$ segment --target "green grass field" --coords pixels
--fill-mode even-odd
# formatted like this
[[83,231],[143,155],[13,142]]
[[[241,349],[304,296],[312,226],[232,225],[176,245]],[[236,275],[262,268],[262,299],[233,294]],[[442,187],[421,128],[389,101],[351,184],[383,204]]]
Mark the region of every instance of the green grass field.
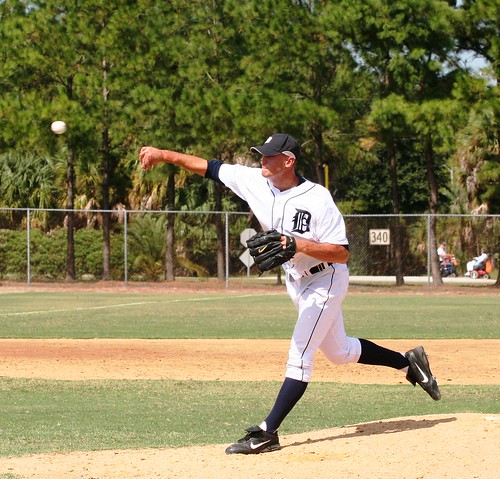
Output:
[[[262,420],[272,406],[280,383],[271,381],[253,382],[139,380],[67,381],[0,378],[0,455],[20,455],[39,452],[154,447],[233,442],[250,423]],[[185,293],[74,293],[0,293],[0,338],[290,338],[296,314],[285,293],[255,294],[198,291],[196,295]],[[281,429],[284,434],[288,434],[392,417],[463,412],[500,413],[500,386],[442,386],[444,399],[436,403],[419,389],[403,385],[360,385],[312,382],[304,397],[286,420]],[[348,334],[380,339],[405,338],[458,338],[499,339],[498,295],[455,295],[383,294],[350,294],[343,305]]]
[[[208,293],[202,291],[195,293],[143,293],[28,293],[0,294],[0,337],[5,338],[259,338],[289,338],[294,325],[296,313],[287,295],[283,292],[268,294],[237,293],[231,294],[223,292]],[[426,338],[500,338],[499,297],[494,295],[460,295],[378,294],[349,294],[343,308],[347,332],[351,335],[383,339]]]

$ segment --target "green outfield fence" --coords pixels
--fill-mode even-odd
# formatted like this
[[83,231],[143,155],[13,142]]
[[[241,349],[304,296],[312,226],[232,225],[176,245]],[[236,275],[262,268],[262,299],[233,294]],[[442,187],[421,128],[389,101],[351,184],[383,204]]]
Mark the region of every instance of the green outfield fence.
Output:
[[[224,281],[228,287],[232,281],[247,278],[261,281],[271,279],[281,281],[279,268],[260,277],[247,252],[244,241],[251,231],[260,228],[250,212],[109,210],[81,210],[14,208],[0,208],[0,280],[34,282],[62,281],[69,278],[82,281],[95,281],[105,279],[127,282],[156,281],[191,279]],[[492,284],[498,275],[500,244],[500,215],[450,215],[411,214],[407,215],[345,215],[351,254],[349,265],[352,282],[399,283],[421,282],[432,286],[438,262],[434,247],[441,242],[445,242],[447,251],[455,256],[457,264],[455,274],[443,278],[444,282],[459,282],[478,285]],[[489,279],[464,277],[467,262],[483,251],[489,252],[494,268]],[[103,227],[105,221],[109,226],[109,246],[105,246]],[[68,233],[72,221],[73,240]]]

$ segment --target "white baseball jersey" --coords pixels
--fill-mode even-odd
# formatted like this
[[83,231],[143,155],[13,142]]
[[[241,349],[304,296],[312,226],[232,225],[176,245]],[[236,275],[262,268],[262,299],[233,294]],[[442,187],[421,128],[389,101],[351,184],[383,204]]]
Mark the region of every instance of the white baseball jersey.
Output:
[[[237,165],[222,164],[219,171],[219,180],[241,198],[245,200],[257,218],[264,230],[275,229],[281,233],[286,235],[308,239],[318,242],[344,245],[348,244],[344,221],[328,190],[322,186],[305,179],[297,186],[285,191],[281,191],[273,186],[269,180],[262,176],[261,169]],[[298,279],[319,263],[317,259],[298,252],[292,260],[282,265],[288,277]],[[334,264],[339,271],[347,269],[346,264]]]

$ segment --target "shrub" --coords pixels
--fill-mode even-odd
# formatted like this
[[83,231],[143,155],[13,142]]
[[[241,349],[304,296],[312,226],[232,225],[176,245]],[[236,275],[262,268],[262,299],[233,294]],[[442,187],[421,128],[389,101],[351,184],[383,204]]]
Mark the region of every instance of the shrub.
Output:
[[[65,228],[58,228],[46,233],[34,228],[30,230],[30,265],[31,277],[35,279],[58,280],[64,280],[66,275],[66,259],[67,241]],[[102,248],[103,240],[101,231],[92,229],[80,229],[75,231],[75,261],[76,279],[93,277],[101,279],[103,258]],[[27,277],[27,231],[0,230],[0,278],[6,278],[23,279]],[[112,279],[123,279],[124,273],[123,256],[123,236],[119,228],[111,235],[111,267]]]

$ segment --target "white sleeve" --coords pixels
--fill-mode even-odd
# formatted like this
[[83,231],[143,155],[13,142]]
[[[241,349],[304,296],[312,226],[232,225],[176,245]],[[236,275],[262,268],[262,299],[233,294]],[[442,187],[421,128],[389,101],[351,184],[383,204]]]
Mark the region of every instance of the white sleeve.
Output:
[[242,199],[246,200],[255,195],[256,190],[255,185],[264,183],[260,168],[247,167],[242,165],[222,164],[219,171],[219,177],[220,181]]
[[317,236],[316,240],[320,242],[324,242],[341,245],[348,245],[348,241],[346,232],[345,223],[343,217],[332,199],[329,198],[323,208],[322,207],[323,212],[318,219],[316,227]]

